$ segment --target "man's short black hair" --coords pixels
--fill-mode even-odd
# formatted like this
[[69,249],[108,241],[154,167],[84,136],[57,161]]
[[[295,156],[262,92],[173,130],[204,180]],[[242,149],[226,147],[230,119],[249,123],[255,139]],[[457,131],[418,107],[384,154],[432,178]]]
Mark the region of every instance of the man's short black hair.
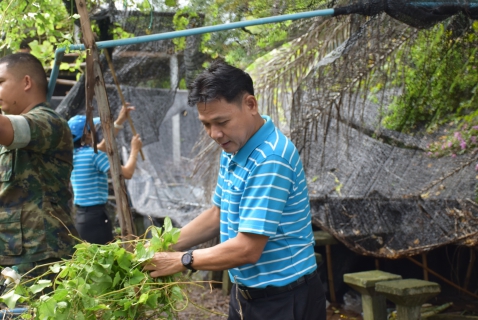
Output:
[[188,103],[191,106],[195,106],[199,103],[204,102],[204,103],[223,98],[229,103],[238,102],[242,97],[246,93],[254,95],[253,82],[249,74],[240,69],[230,65],[222,60],[214,60],[208,68],[199,75],[197,77],[191,84],[188,89],[189,89]]
[[46,73],[44,69],[42,64],[36,57],[29,53],[14,53],[0,58],[0,64],[6,64],[8,71],[12,73],[15,77],[22,78],[28,74],[36,83],[42,91],[46,94],[48,89],[48,85]]

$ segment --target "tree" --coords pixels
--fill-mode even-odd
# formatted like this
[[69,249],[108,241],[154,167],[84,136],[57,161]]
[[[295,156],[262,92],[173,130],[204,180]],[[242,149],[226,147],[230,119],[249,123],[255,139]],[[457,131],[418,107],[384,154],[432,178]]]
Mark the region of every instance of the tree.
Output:
[[[0,2],[0,24],[2,32],[2,37],[0,45],[4,55],[11,52],[15,52],[21,49],[30,48],[32,53],[44,63],[51,66],[54,56],[55,47],[66,46],[73,43],[74,23],[78,16],[68,13],[62,1],[60,0],[47,0],[31,1],[9,0]],[[62,68],[68,67],[63,64]]]

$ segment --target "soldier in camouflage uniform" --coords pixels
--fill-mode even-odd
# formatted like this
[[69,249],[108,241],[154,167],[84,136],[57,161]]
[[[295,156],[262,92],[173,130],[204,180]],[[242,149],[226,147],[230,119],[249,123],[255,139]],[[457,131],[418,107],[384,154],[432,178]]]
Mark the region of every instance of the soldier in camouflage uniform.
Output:
[[51,109],[46,102],[47,81],[45,72],[39,60],[27,53],[17,53],[0,58],[0,103],[2,111],[0,115],[0,267],[17,265],[21,274],[37,265],[70,257],[77,242],[70,234],[78,237],[70,215],[69,201],[71,197],[69,182],[72,169],[72,158],[73,146],[72,137],[67,122]]

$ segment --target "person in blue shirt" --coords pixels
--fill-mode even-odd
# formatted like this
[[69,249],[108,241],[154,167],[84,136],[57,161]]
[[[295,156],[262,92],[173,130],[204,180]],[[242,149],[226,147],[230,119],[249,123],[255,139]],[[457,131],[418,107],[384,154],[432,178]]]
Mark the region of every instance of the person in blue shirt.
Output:
[[[71,176],[71,181],[74,197],[74,204],[76,207],[75,226],[81,238],[87,242],[99,244],[105,244],[113,240],[113,232],[112,223],[108,217],[106,209],[106,205],[108,198],[108,173],[110,166],[106,152],[106,145],[104,140],[97,144],[98,151],[96,154],[92,146],[92,134],[89,129],[83,138],[86,121],[86,116],[82,115],[76,115],[69,120],[68,123],[73,136],[74,145],[73,160],[73,170]],[[141,149],[142,143],[139,135],[134,135],[131,141],[131,151],[128,161],[122,168],[122,173],[125,179],[131,179],[135,170],[138,153]],[[114,123],[115,131],[115,136],[123,128],[123,124],[127,119],[129,112],[135,108],[128,105],[123,106],[117,119]],[[100,118],[93,118],[94,124],[99,123]]]
[[[228,270],[233,285],[230,298],[229,319],[295,319],[299,320],[316,319],[326,320],[326,303],[324,290],[317,272],[308,190],[302,162],[295,146],[273,123],[270,117],[260,115],[251,77],[245,72],[218,59],[191,84],[188,99],[189,105],[197,107],[199,118],[208,134],[223,150],[220,161],[220,167],[212,206],[182,228],[178,242],[174,246],[175,252],[158,252],[145,267],[152,277],[164,276],[187,270],[207,270],[211,271]],[[184,251],[218,236],[221,244],[208,248]]]

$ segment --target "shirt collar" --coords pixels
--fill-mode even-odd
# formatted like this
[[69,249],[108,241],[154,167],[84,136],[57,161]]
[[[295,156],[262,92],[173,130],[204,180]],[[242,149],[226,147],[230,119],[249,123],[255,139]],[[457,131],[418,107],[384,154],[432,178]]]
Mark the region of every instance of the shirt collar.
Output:
[[259,145],[263,143],[265,138],[269,136],[275,129],[274,125],[270,117],[266,115],[262,115],[262,118],[266,121],[259,129],[246,143],[232,158],[231,160],[241,166],[245,166],[246,162],[252,151],[256,149]]

